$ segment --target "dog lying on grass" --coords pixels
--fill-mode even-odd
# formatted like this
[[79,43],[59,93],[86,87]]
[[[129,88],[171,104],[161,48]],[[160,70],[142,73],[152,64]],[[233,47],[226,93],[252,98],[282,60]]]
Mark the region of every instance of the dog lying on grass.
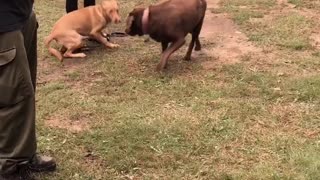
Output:
[[[104,30],[109,23],[119,23],[121,20],[119,13],[119,8],[117,2],[114,0],[108,0],[100,2],[101,4],[93,6],[86,7],[69,13],[65,15],[57,21],[52,30],[50,34],[45,40],[45,44],[51,54],[58,58],[62,62],[64,57],[75,57],[82,58],[86,56],[84,53],[74,53],[75,50],[79,49],[84,46],[83,40],[88,38],[92,38],[103,44],[108,48],[115,48],[120,46],[109,42],[102,34]],[[51,47],[50,44],[54,39],[58,44],[62,45],[61,52]]]
[[202,26],[207,6],[206,0],[169,0],[150,6],[146,8],[136,8],[128,15],[126,23],[126,33],[132,36],[138,35],[140,36],[148,34],[153,39],[158,42],[161,42],[162,46],[162,53],[160,62],[155,70],[161,71],[165,68],[167,61],[171,54],[183,46],[185,42],[185,38],[188,33],[192,33],[192,39],[185,57],[184,60],[190,60],[192,51],[195,44],[195,50],[197,51],[201,50],[201,45],[199,40],[199,36]]

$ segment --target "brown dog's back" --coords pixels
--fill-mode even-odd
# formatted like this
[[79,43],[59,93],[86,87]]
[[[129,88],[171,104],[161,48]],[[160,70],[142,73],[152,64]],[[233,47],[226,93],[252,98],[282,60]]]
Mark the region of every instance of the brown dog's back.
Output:
[[185,41],[185,37],[189,32],[193,35],[186,55],[184,59],[190,61],[193,48],[198,51],[201,50],[201,46],[199,36],[205,15],[207,4],[205,0],[168,0],[152,5],[147,8],[137,8],[130,12],[127,21],[126,33],[132,36],[138,35],[140,36],[147,34],[153,39],[161,43],[163,51],[160,62],[157,67],[157,70],[161,71],[166,65],[170,55],[184,45]]
[[[176,36],[186,36],[186,34],[193,32],[194,28],[199,24],[204,17],[206,8],[206,2],[201,0],[169,0],[161,3],[157,5],[150,6],[149,29],[149,33],[151,37],[156,35],[152,34],[161,34],[168,37],[161,37],[164,38],[168,38],[169,42]],[[166,32],[160,32],[164,30]]]

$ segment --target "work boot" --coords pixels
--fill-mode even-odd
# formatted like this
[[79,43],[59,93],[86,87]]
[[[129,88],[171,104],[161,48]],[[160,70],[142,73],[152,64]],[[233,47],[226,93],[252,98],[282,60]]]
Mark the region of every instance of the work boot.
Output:
[[36,154],[36,156],[35,154],[31,160],[28,165],[29,169],[33,172],[51,172],[56,170],[56,163],[52,157],[44,156],[43,156]]
[[32,175],[29,169],[26,165],[22,165],[24,166],[19,166],[17,170],[13,173],[7,174],[0,174],[0,180],[35,180],[35,179]]

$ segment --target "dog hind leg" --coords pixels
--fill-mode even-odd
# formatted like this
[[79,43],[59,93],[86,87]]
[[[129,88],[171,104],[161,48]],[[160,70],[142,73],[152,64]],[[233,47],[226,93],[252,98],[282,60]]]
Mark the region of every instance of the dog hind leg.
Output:
[[195,29],[193,33],[194,33],[196,37],[196,42],[195,40],[196,45],[195,47],[195,51],[199,51],[201,50],[201,46],[199,38],[199,35],[201,31],[203,25],[204,17],[204,15],[200,22]]
[[161,42],[162,50],[163,53],[167,48],[168,46],[168,43],[166,42]]
[[194,29],[192,33],[192,39],[189,45],[188,50],[184,58],[184,60],[188,60],[187,61],[191,60],[191,57],[192,51],[194,47],[195,44],[195,51],[200,51],[201,49],[201,45],[199,39],[199,35],[202,28],[204,18],[202,18],[200,22],[198,24]]
[[191,54],[195,43],[197,39],[197,37],[196,33],[193,32],[192,35],[192,39],[189,45],[188,50],[184,58],[184,60],[190,61],[191,59]]
[[167,61],[172,53],[173,53],[177,50],[184,45],[185,41],[185,39],[183,38],[181,38],[176,41],[171,43],[169,47],[162,53],[160,62],[157,66],[156,70],[158,71],[162,71],[165,67],[167,63]]
[[67,49],[64,54],[64,57],[78,58],[82,58],[86,57],[86,54],[82,53],[73,53],[74,51],[79,49],[84,46],[84,44],[82,40],[84,38],[86,38],[80,35],[81,34],[74,33],[72,36],[72,41],[65,45],[66,49]]

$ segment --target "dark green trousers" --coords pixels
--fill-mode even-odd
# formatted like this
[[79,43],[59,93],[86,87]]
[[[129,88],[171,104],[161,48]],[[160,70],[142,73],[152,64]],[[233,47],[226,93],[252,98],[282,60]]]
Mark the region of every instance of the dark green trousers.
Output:
[[27,163],[36,152],[35,117],[35,91],[36,83],[37,61],[37,21],[34,13],[33,12],[29,19],[21,30],[4,33],[0,33],[0,174],[5,174],[15,172],[18,166]]

